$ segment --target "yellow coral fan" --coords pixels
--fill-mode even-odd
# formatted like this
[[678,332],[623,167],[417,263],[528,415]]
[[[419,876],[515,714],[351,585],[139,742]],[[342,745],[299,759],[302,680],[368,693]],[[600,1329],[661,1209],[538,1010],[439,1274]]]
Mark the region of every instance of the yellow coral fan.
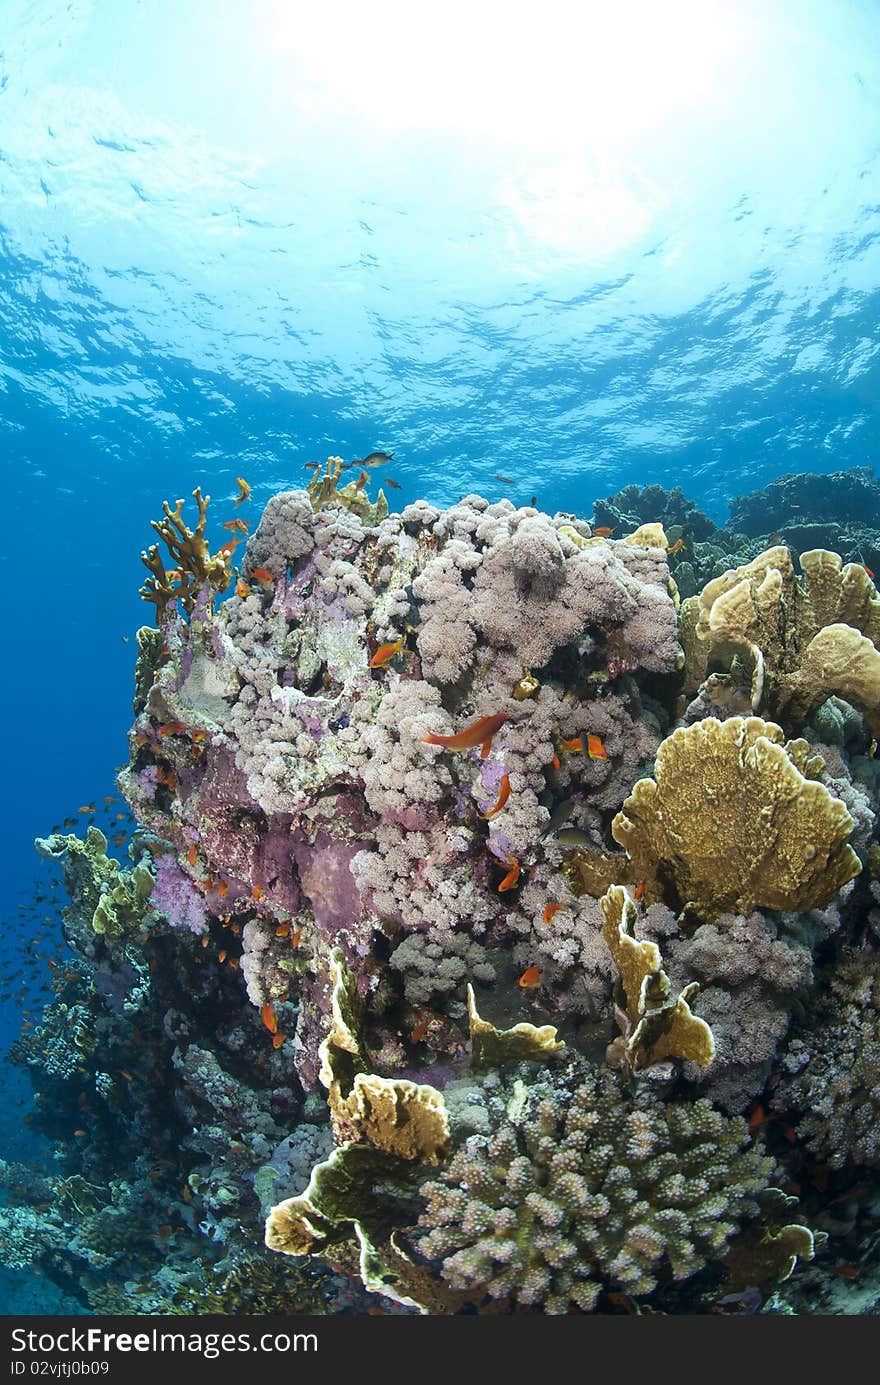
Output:
[[636,863],[636,875],[647,880],[647,898],[660,899],[700,920],[713,920],[725,912],[746,913],[757,907],[802,911],[828,904],[841,887],[860,872],[860,862],[846,840],[855,823],[843,803],[832,797],[822,784],[806,777],[797,764],[809,769],[798,741],[788,751],[780,727],[756,717],[732,717],[723,723],[711,717],[675,732],[659,746],[653,778],[640,779],[612,823],[612,835]]

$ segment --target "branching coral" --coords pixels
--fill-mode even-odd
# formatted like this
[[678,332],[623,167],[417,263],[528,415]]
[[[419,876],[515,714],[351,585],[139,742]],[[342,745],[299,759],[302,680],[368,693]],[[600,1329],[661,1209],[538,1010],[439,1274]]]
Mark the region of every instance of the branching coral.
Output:
[[798,1133],[817,1157],[837,1169],[847,1162],[871,1165],[880,1164],[880,969],[876,956],[853,954],[844,956],[828,976],[828,986],[814,1021],[790,1046],[783,1063],[786,1076],[774,1096],[773,1106],[796,1115]]
[[150,522],[165,544],[176,567],[166,571],[158,545],[153,545],[141,554],[142,561],[151,574],[139,592],[142,597],[156,605],[157,624],[161,624],[170,603],[179,599],[188,617],[192,615],[201,591],[207,587],[212,593],[223,593],[228,587],[232,578],[230,553],[222,549],[212,556],[204,536],[210,497],[203,497],[198,486],[193,493],[198,509],[198,518],[195,530],[190,529],[181,516],[185,501],[179,498],[173,511],[167,501],[163,502],[164,520]]
[[594,1309],[602,1287],[621,1288],[632,1294],[649,1293],[662,1278],[686,1279],[709,1260],[720,1259],[739,1224],[756,1210],[755,1199],[771,1172],[772,1162],[749,1148],[744,1121],[721,1116],[706,1100],[680,1106],[651,1101],[630,1105],[611,1076],[581,1070],[530,1084],[516,1082],[503,1101],[490,1102],[491,1134],[470,1136],[439,1175],[421,1188],[427,1204],[414,1242],[452,1287],[558,1313]]

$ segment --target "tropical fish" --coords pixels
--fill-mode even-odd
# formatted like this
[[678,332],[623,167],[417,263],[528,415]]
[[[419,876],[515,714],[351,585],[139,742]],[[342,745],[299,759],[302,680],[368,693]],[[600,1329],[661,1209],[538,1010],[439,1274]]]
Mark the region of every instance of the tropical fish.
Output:
[[583,743],[581,735],[571,739],[560,738],[560,742],[563,748],[570,753],[583,753]]
[[258,885],[254,885],[251,892],[253,901],[260,902],[265,896],[263,889]]
[[369,473],[363,469],[354,483],[355,489],[358,491],[362,491],[369,479]]
[[194,842],[190,846],[187,853],[187,861],[190,866],[195,866],[197,859],[197,848]]
[[159,735],[163,738],[174,735],[180,735],[185,729],[183,724],[179,721],[162,725],[159,728]]
[[247,481],[240,477],[236,477],[236,483],[239,487],[239,493],[234,502],[236,506],[240,505],[250,498],[251,494],[251,488]]
[[554,752],[551,763],[554,770],[559,771],[561,768],[561,762],[558,753]]
[[290,941],[293,948],[298,947],[302,937],[304,927],[300,926],[291,935]]
[[479,718],[459,733],[449,736],[444,736],[433,733],[422,739],[424,743],[441,746],[447,750],[461,751],[480,746],[482,758],[486,758],[491,750],[492,739],[497,732],[509,719],[506,714],[497,714]]
[[495,475],[495,480],[501,484],[510,485],[515,484],[515,478],[510,478],[499,473]]
[[220,547],[219,552],[228,556],[231,556],[241,541],[236,538],[228,541]]
[[393,489],[400,489],[402,484],[389,476],[384,477],[384,485],[385,485]]
[[273,1034],[277,1033],[278,1027],[278,1023],[274,1005],[271,1001],[261,1005],[261,1020],[268,1031]]
[[239,578],[236,583],[236,595],[242,598],[249,596],[251,593],[251,588],[243,580]]
[[273,1049],[279,1049],[285,1041],[286,1036],[282,1032],[278,1032],[273,1035],[272,1043]]
[[221,964],[226,960],[227,955],[227,951],[224,949],[218,953],[218,963]]
[[551,922],[555,914],[566,907],[564,903],[560,902],[551,902],[545,906],[542,917],[542,921],[545,925]]
[[685,548],[685,543],[683,538],[679,537],[672,545],[667,548],[667,557],[675,554],[681,551]]
[[81,814],[86,814],[90,815],[96,813],[96,804],[94,803],[83,805],[78,807],[77,811]]
[[426,1011],[410,1034],[410,1042],[415,1043],[420,1043],[425,1037],[431,1024],[431,1013]]
[[539,987],[541,983],[541,971],[539,967],[535,966],[531,966],[521,975],[518,981],[518,985],[524,989],[531,989]]
[[569,818],[574,810],[575,805],[573,799],[565,799],[557,805],[553,811],[549,820],[541,832],[542,837],[558,831]]
[[634,893],[634,897],[637,902],[641,901],[645,893],[647,881],[643,880],[636,886]]
[[245,534],[249,532],[249,523],[241,518],[237,518],[232,520],[224,522],[222,525],[223,528],[230,531]]
[[281,938],[288,936],[292,927],[289,922],[285,922],[278,925],[275,929],[275,936]]
[[485,820],[489,820],[503,809],[508,800],[510,792],[510,785],[509,776],[506,772],[502,777],[498,797],[494,805],[488,812],[479,814]]
[[251,575],[252,578],[262,583],[274,583],[275,579],[264,567],[259,567],[252,570]]
[[591,532],[593,537],[606,538],[611,536],[615,531],[614,527],[604,526],[600,526],[593,528]]
[[228,894],[229,887],[226,881],[221,880],[217,887],[218,893],[221,899],[225,899]]
[[379,646],[369,661],[369,668],[374,669],[384,668],[403,647],[404,643],[404,636],[395,641],[386,643]]
[[587,735],[587,752],[590,759],[608,760],[607,752],[602,741],[598,736],[592,735]]
[[520,866],[518,861],[511,857],[506,858],[510,869],[498,886],[499,893],[515,888],[519,880],[520,872]]
[[556,841],[562,846],[574,848],[579,847],[592,848],[596,845],[584,830],[574,827],[566,827],[556,833]]
[[352,461],[351,466],[360,466],[364,467],[381,465],[393,459],[393,453],[382,451],[372,451],[364,459],[356,459]]
[[869,578],[873,581],[875,578],[875,574],[873,570],[866,564],[862,564],[865,571]]
[[305,468],[313,472],[321,471],[321,463],[317,462],[307,462],[304,464]]

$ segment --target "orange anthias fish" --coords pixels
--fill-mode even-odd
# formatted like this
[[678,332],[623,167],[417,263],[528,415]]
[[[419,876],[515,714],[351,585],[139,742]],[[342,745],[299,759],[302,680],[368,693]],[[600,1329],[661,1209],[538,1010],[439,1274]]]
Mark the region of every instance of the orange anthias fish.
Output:
[[369,479],[369,473],[364,470],[360,474],[354,484],[356,490],[361,491],[364,487]]
[[517,885],[520,874],[520,866],[518,861],[511,857],[506,858],[510,869],[498,886],[498,892],[504,892],[513,888]]
[[862,564],[864,569],[869,578],[873,581],[875,578],[875,572],[866,564]]
[[276,1034],[278,1029],[278,1024],[273,1002],[267,1002],[261,1006],[260,1012],[262,1021],[267,1030],[272,1034]]
[[219,552],[228,556],[232,555],[239,544],[240,540],[236,538],[228,541],[220,547]]
[[671,546],[667,548],[667,556],[671,556],[681,551],[685,548],[685,543],[683,538],[679,537]]
[[222,525],[223,528],[230,531],[245,534],[249,533],[249,527],[248,522],[240,518],[224,522]]
[[431,733],[423,739],[425,743],[441,746],[447,750],[462,751],[481,746],[481,756],[486,759],[491,749],[492,739],[497,732],[509,719],[506,714],[497,714],[492,716],[478,718],[461,732],[451,736],[445,736]]
[[591,759],[595,759],[604,760],[608,759],[608,754],[600,737],[593,735],[587,735],[587,753]]
[[425,1012],[410,1034],[410,1042],[415,1043],[421,1042],[425,1037],[430,1026],[432,1017],[430,1012]]
[[563,748],[570,753],[583,753],[583,744],[582,737],[579,736],[568,740],[561,738],[560,742]]
[[498,798],[493,806],[488,812],[479,814],[485,820],[489,820],[502,810],[507,802],[510,794],[510,785],[509,776],[506,772],[501,780]]
[[615,532],[614,527],[603,526],[599,526],[592,529],[592,537],[606,538],[611,536]]
[[531,966],[523,973],[519,979],[518,984],[522,989],[531,989],[539,987],[541,983],[541,971],[539,967],[535,966]]
[[239,578],[236,583],[236,595],[242,598],[249,596],[251,593],[251,588],[243,580]]
[[384,668],[403,647],[404,643],[404,636],[395,641],[383,644],[378,647],[369,661],[369,668],[374,669]]
[[273,1049],[279,1049],[285,1041],[286,1036],[279,1031],[273,1035],[272,1043]]
[[259,567],[252,570],[251,575],[252,578],[262,583],[274,583],[275,579],[264,567]]
[[647,881],[643,879],[636,887],[634,893],[634,897],[637,902],[641,901],[645,893]]
[[180,735],[185,729],[183,723],[179,722],[174,722],[163,725],[159,727],[159,735],[163,738],[174,735]]
[[543,912],[542,920],[544,924],[549,924],[557,912],[565,908],[564,903],[558,902],[551,902],[546,905]]
[[194,842],[190,846],[187,853],[187,861],[190,866],[195,866],[197,859],[197,848]]
[[236,506],[240,505],[250,498],[251,494],[251,488],[247,481],[240,477],[236,477],[236,483],[239,487],[239,493],[234,502]]

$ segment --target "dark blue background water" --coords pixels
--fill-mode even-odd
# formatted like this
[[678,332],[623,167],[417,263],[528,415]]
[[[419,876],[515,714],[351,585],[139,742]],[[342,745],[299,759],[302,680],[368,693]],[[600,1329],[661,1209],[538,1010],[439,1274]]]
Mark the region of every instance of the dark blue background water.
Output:
[[[31,841],[80,805],[113,792],[113,767],[125,759],[136,627],[152,614],[137,597],[151,516],[199,483],[226,518],[237,474],[249,478],[256,502],[307,477],[304,462],[386,446],[395,453],[393,504],[423,496],[445,504],[470,491],[590,514],[592,500],[631,481],[677,483],[723,521],[727,499],[793,469],[833,470],[874,460],[877,449],[880,246],[880,3],[825,0],[597,6],[542,5],[526,29],[502,7],[442,6],[431,17],[402,4],[333,7],[332,16],[267,0],[2,1],[0,33],[0,444],[3,461],[3,746],[2,913],[6,962],[36,923],[27,905],[40,868]],[[18,1030],[18,989],[0,1013],[2,1047]],[[15,1106],[6,1144],[27,1146]]]

